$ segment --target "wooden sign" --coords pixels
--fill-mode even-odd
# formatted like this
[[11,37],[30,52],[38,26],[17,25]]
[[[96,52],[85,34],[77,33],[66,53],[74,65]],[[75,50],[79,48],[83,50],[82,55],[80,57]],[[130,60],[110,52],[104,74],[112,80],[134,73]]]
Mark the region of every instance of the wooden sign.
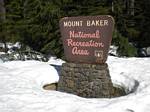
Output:
[[60,25],[61,35],[63,39],[63,43],[66,60],[70,62],[83,63],[105,63],[105,62],[107,59],[109,47],[111,43],[112,38],[112,34],[114,25],[114,20],[111,16],[107,15],[102,15],[104,16],[92,16],[74,17],[66,17],[61,19],[60,21]]

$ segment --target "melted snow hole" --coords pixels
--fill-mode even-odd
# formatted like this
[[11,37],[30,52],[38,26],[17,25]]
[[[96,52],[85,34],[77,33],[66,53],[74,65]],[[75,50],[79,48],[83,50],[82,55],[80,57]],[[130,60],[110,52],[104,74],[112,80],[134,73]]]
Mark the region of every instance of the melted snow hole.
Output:
[[[136,80],[126,75],[123,74],[125,73],[121,73],[118,77],[116,76],[113,80],[113,76],[112,78],[113,86],[116,88],[118,88],[124,91],[126,93],[124,95],[127,95],[131,93],[134,93],[137,89],[139,85],[139,82]],[[123,95],[119,95],[122,96],[123,96]]]

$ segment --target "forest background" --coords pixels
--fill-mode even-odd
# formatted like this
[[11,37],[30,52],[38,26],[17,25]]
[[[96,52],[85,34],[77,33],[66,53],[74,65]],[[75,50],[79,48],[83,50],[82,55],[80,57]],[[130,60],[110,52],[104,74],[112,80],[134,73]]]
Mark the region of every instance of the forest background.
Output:
[[150,46],[150,0],[0,0],[0,42],[6,46],[7,42],[20,42],[24,46],[28,46],[32,49],[41,52],[45,54],[52,54],[62,58],[64,56],[63,51],[62,42],[60,34],[59,24],[59,20],[64,17],[77,16],[103,15],[112,15],[115,20],[115,28],[114,30],[112,44],[118,47],[118,52],[120,56],[136,56],[138,48],[141,48]]

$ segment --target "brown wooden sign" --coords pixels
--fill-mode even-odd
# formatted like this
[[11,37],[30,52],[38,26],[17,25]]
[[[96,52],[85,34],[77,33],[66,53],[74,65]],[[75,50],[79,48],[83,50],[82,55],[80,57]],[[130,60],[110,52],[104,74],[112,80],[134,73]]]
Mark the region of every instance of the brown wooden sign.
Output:
[[112,34],[114,25],[114,20],[111,16],[107,15],[102,15],[104,16],[93,16],[75,17],[66,17],[61,19],[60,22],[61,35],[63,39],[63,43],[66,60],[70,62],[83,63],[105,63],[105,62],[107,59],[109,47],[111,43],[112,38]]

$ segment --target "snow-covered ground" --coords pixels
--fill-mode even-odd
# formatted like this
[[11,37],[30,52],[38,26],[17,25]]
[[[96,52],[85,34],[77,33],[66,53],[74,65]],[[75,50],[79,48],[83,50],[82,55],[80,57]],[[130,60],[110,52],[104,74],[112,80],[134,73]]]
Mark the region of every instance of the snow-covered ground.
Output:
[[119,58],[110,56],[107,62],[109,66],[110,74],[112,78],[114,85],[120,85],[126,88],[126,92],[129,93],[128,95],[116,98],[109,99],[105,98],[101,99],[102,98],[82,98],[72,94],[57,92],[59,91],[54,91],[42,90],[42,86],[49,83],[56,83],[59,79],[58,73],[54,67],[49,64],[59,66],[64,62],[55,58],[51,58],[49,62],[27,61],[20,61],[4,62],[6,63],[0,62],[0,112],[150,112],[150,58]]

